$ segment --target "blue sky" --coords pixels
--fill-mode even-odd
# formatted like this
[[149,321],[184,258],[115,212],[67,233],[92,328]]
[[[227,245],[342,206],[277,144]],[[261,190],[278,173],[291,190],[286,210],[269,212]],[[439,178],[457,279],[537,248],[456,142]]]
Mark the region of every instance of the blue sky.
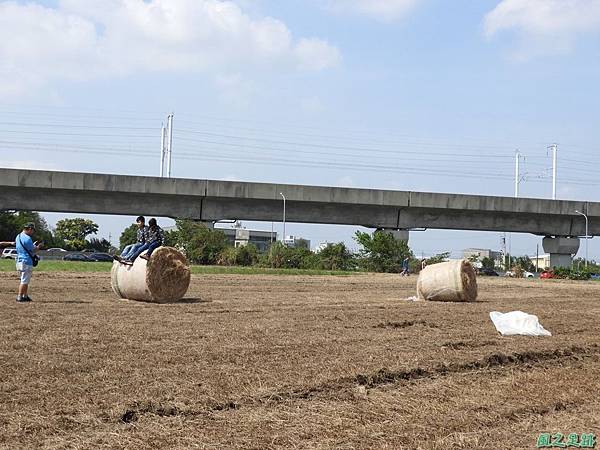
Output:
[[[595,165],[599,144],[598,81],[600,74],[600,0],[306,0],[225,2],[214,0],[64,0],[41,2],[0,2],[0,153],[4,166],[147,175],[157,175],[161,123],[169,112],[175,112],[174,177],[244,180],[512,196],[515,148],[526,154],[521,196],[550,197],[548,144],[559,142],[558,198],[600,201]],[[411,234],[411,245],[418,255],[451,250],[456,254],[464,247],[500,248],[499,233],[428,231]],[[317,241],[349,241],[356,228],[291,224],[287,231]],[[131,218],[95,217],[101,226],[100,235],[116,237]],[[534,254],[539,238],[514,234],[510,240],[513,254]],[[591,255],[600,259],[600,247],[592,240]],[[50,224],[63,216],[48,214]],[[270,224],[247,224],[269,230]]]

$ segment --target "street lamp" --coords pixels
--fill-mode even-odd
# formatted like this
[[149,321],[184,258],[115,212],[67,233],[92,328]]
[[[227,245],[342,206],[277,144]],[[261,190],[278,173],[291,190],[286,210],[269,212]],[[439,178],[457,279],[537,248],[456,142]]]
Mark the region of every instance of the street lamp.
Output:
[[283,193],[280,193],[283,199],[283,233],[282,240],[285,246],[286,226],[286,198]]
[[575,210],[575,213],[582,215],[585,219],[585,235],[586,245],[585,262],[585,266],[587,270],[588,264],[588,239],[589,235],[588,230],[588,216],[582,212]]

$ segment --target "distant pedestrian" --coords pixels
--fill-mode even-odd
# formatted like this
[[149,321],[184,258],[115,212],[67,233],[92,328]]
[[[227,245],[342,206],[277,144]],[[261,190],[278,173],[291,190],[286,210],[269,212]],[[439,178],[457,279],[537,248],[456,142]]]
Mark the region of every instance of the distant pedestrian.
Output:
[[114,259],[120,262],[123,262],[123,260],[128,260],[147,242],[148,228],[145,224],[145,216],[138,216],[136,220],[136,224],[138,228],[136,235],[136,243],[125,246],[120,256],[115,255]]
[[423,270],[427,265],[427,261],[424,257],[421,262],[421,270]]
[[402,265],[402,269],[403,269],[401,273],[402,276],[408,276],[410,275],[409,264],[409,258],[407,257],[403,260]]
[[41,248],[42,242],[33,242],[31,237],[36,229],[34,223],[29,223],[24,226],[23,230],[15,239],[17,253],[16,264],[16,269],[20,276],[20,283],[16,302],[28,302],[32,301],[28,294],[28,287],[32,276],[34,263],[34,253]]

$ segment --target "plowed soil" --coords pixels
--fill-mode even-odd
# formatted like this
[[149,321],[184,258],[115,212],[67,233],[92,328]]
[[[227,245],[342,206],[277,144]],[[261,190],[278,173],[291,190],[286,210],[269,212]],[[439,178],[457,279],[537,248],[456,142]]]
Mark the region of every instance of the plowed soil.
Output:
[[[479,302],[469,304],[403,301],[415,291],[416,277],[402,278],[391,275],[358,275],[349,277],[208,275],[194,276],[187,297],[177,304],[157,305],[117,299],[110,289],[109,274],[35,273],[31,287],[32,304],[15,303],[16,274],[0,273],[0,448],[254,448],[533,449],[540,432],[600,433],[600,283],[541,280],[479,279]],[[520,310],[537,315],[553,337],[500,337],[487,315],[492,311]]]

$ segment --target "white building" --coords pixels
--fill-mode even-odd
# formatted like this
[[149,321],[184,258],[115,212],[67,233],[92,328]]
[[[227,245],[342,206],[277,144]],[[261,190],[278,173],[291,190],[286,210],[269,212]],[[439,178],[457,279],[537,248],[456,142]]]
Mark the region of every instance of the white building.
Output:
[[484,258],[488,258],[493,260],[496,266],[503,266],[503,256],[502,252],[496,251],[489,249],[472,248],[468,248],[463,250],[463,258],[469,260],[475,257],[477,258],[477,262],[481,263]]
[[550,268],[550,255],[548,254],[540,254],[542,255],[534,256],[536,255],[532,256],[529,257],[531,261],[538,271],[539,270],[543,270],[547,268]]

